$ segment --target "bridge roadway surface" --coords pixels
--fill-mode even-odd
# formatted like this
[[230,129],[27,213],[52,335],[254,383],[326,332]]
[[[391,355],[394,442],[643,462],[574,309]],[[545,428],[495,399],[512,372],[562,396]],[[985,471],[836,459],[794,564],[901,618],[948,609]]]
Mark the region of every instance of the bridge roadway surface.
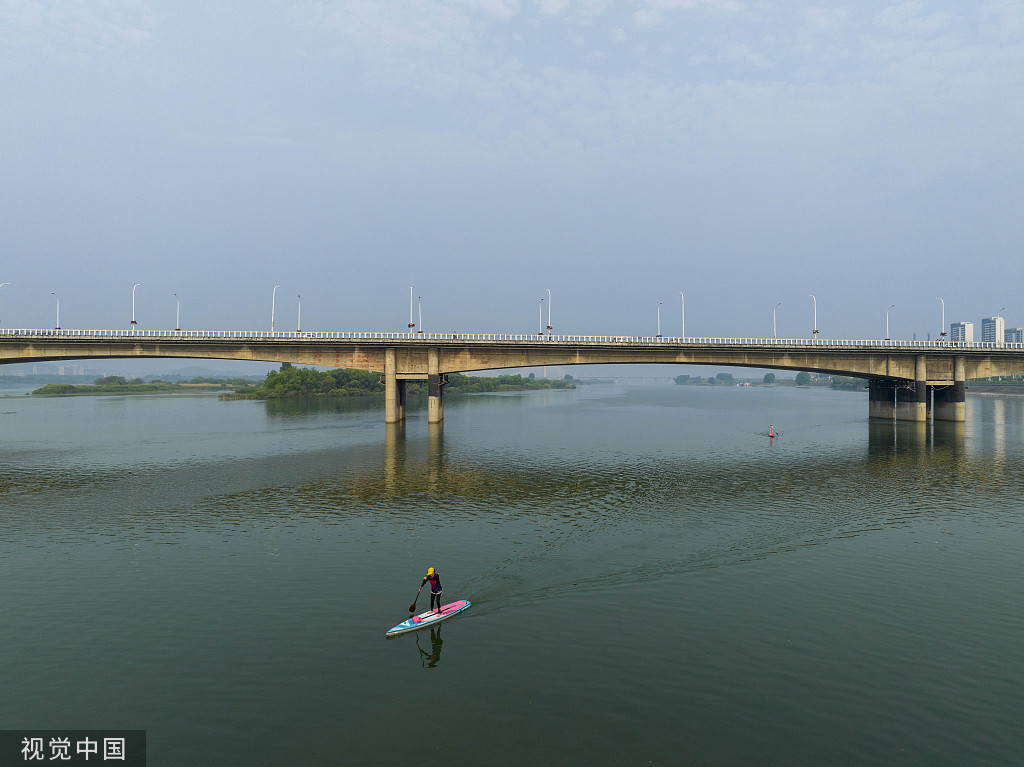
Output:
[[859,377],[869,380],[869,416],[922,422],[930,416],[943,420],[964,421],[964,392],[966,379],[1024,373],[1024,343],[950,343],[892,340],[661,337],[657,336],[476,334],[453,333],[201,331],[34,329],[0,329],[0,363],[111,358],[200,358],[249,360],[361,369],[383,373],[386,390],[386,422],[404,419],[404,380],[428,381],[428,421],[437,422],[443,418],[442,389],[446,373],[557,365],[600,364],[674,364],[731,366],[805,371]]

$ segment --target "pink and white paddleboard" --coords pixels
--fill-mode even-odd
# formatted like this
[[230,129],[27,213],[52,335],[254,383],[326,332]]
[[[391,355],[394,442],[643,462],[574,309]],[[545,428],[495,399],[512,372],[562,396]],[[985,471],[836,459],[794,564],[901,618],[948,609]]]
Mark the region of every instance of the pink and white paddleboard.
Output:
[[460,600],[442,606],[440,613],[429,611],[414,616],[398,624],[386,632],[386,636],[390,637],[435,625],[462,612],[470,607],[471,603],[466,600]]

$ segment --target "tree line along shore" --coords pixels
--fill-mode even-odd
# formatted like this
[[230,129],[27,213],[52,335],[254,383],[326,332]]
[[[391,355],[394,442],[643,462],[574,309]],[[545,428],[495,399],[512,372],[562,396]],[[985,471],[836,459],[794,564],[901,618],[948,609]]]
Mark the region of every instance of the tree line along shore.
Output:
[[[364,397],[384,394],[384,386],[379,373],[353,369],[335,369],[319,371],[283,363],[280,369],[270,371],[262,382],[249,378],[196,377],[186,381],[143,380],[112,376],[99,377],[91,384],[47,384],[30,393],[35,397],[206,393],[219,392],[220,399],[274,399],[324,397]],[[447,375],[446,393],[473,393],[554,389],[571,389],[584,382],[567,375],[560,379],[537,378],[531,373],[527,378],[520,375],[474,376],[452,373]],[[858,391],[866,389],[865,379],[840,376],[813,379],[810,373],[799,372],[794,379],[777,379],[773,373],[766,373],[759,385],[829,386],[834,389]],[[967,387],[977,393],[1024,394],[1024,376],[970,380]],[[676,385],[735,385],[737,381],[727,372],[708,377],[681,375],[674,378]],[[426,382],[406,381],[408,394],[426,393]]]

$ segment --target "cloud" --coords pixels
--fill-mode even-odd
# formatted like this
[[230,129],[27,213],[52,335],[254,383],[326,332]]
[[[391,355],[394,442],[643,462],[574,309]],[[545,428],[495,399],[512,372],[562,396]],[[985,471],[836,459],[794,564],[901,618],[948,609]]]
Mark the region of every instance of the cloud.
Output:
[[876,14],[876,23],[880,29],[893,33],[908,34],[917,37],[931,37],[949,28],[952,20],[952,15],[946,11],[927,12],[925,4],[920,0],[912,0],[886,8]]
[[517,15],[519,8],[519,4],[518,0],[453,0],[454,5],[463,7],[473,11],[481,12],[501,20],[508,20]]
[[651,26],[660,23],[667,14],[679,11],[690,11],[698,9],[706,9],[730,12],[737,12],[743,9],[743,4],[734,0],[642,0],[643,7],[633,13],[633,19],[636,24],[641,27]]
[[385,55],[396,48],[433,49],[445,45],[468,30],[468,20],[465,14],[445,4],[418,0],[407,2],[379,2],[375,0],[349,0],[338,5],[318,6],[314,12],[321,17],[322,22],[341,36],[345,42]]
[[83,61],[106,50],[140,46],[150,41],[156,26],[156,15],[143,0],[125,0],[121,3],[110,0],[99,0],[72,3],[59,0],[0,0],[0,39],[9,56],[15,51],[29,49],[44,52],[58,59],[74,58]]

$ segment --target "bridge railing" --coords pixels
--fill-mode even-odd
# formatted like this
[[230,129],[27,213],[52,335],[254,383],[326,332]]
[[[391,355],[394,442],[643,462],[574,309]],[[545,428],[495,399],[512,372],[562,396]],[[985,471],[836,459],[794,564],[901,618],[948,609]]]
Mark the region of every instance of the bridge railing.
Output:
[[831,348],[884,348],[934,350],[939,349],[1024,349],[1024,343],[928,341],[885,339],[796,339],[766,338],[595,335],[567,335],[492,333],[426,333],[404,332],[260,331],[104,329],[16,329],[0,328],[0,338],[78,339],[217,340],[237,341],[346,340],[436,342],[523,342],[580,345],[593,344],[597,345],[756,346]]

